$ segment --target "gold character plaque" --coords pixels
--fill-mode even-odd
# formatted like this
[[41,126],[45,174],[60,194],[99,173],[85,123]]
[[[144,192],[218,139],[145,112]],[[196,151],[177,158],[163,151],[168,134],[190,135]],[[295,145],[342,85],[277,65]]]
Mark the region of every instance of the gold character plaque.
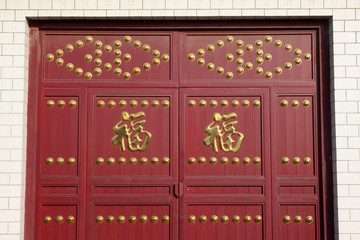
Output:
[[220,113],[214,113],[214,119],[212,123],[211,123],[205,128],[205,132],[209,135],[203,141],[205,145],[209,147],[212,146],[212,148],[215,153],[219,152],[218,145],[223,152],[232,152],[236,153],[240,150],[242,143],[244,139],[244,134],[237,132],[235,128],[238,122],[239,121],[231,121],[237,117],[237,113],[233,113],[221,115]]
[[[120,151],[126,151],[126,145],[129,150],[133,152],[138,151],[142,152],[146,151],[150,144],[152,138],[152,134],[148,131],[144,131],[143,125],[147,122],[144,119],[138,120],[146,116],[144,112],[139,112],[134,114],[130,114],[127,112],[122,112],[122,120],[113,127],[113,131],[117,134],[111,138],[112,145],[120,144]],[[129,127],[127,123],[124,122],[129,122]]]

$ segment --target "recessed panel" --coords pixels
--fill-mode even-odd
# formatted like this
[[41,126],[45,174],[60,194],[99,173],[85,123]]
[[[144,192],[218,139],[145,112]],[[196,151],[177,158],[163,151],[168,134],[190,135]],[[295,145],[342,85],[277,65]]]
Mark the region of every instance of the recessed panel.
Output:
[[78,195],[78,187],[76,186],[42,186],[40,189],[40,193],[41,195],[50,196],[65,196]]
[[195,195],[200,196],[202,195],[214,197],[235,196],[251,196],[258,195],[258,196],[263,194],[263,187],[261,186],[188,186],[187,189],[187,194],[190,196]]
[[92,232],[91,239],[97,240],[99,239],[116,240],[120,238],[125,239],[154,240],[160,240],[175,239],[171,236],[172,232],[172,224],[176,224],[170,210],[170,206],[166,205],[136,205],[138,206],[130,205],[113,205],[109,206],[103,205],[96,205],[93,209],[92,220],[91,218]]
[[163,196],[165,195],[170,196],[168,195],[172,192],[169,186],[158,187],[154,186],[153,187],[147,186],[148,187],[142,186],[95,186],[94,193],[98,196],[113,196],[117,195],[126,196],[136,196],[141,197],[145,195],[149,196]]
[[262,100],[260,96],[191,96],[187,96],[185,104],[186,118],[185,122],[186,126],[186,175],[190,177],[207,176],[227,177],[232,176],[259,176],[263,174],[262,143]]
[[171,44],[171,35],[148,35],[129,33],[123,33],[118,35],[111,34],[107,35],[90,34],[88,35],[46,35],[43,49],[44,67],[44,80],[53,81],[101,81],[105,80],[127,82],[170,82]]
[[313,80],[313,68],[312,61],[313,57],[312,34],[271,34],[264,32],[256,34],[241,34],[237,33],[217,34],[188,34],[186,40],[186,54],[183,59],[186,63],[185,82],[210,82],[212,83],[221,81],[224,84],[233,84],[231,83],[247,80],[283,80],[287,81],[300,80]]
[[312,196],[316,195],[316,187],[314,186],[280,186],[279,189],[279,195],[287,196],[291,196],[295,195],[300,196]]
[[78,176],[78,165],[79,161],[78,148],[79,122],[79,104],[78,97],[68,97],[48,96],[43,98],[42,105],[42,123],[40,127],[42,131],[41,144],[41,157],[37,160],[40,161],[41,173],[43,177],[63,177]]
[[195,240],[205,240],[232,239],[257,240],[264,239],[263,218],[263,209],[261,205],[188,205],[186,211],[186,216],[184,220],[186,229],[185,234],[182,239]]
[[277,119],[278,141],[278,160],[277,158],[279,175],[284,176],[315,176],[315,168],[317,160],[314,154],[314,137],[313,96],[284,96],[278,96],[277,103]]
[[170,147],[172,142],[170,138],[172,125],[170,121],[170,112],[173,107],[169,96],[147,97],[149,96],[124,96],[118,97],[98,96],[94,98],[94,117],[93,156],[92,163],[95,177],[150,177],[154,178],[165,177],[169,177],[171,173],[170,170],[174,160],[171,155]]

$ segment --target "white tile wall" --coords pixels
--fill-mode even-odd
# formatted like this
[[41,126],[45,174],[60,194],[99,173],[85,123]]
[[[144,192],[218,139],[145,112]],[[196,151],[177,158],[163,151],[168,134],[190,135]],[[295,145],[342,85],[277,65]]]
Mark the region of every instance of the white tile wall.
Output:
[[360,240],[360,77],[360,0],[202,0],[0,0],[0,217],[0,240],[23,239],[23,228],[25,160],[26,145],[24,140],[26,136],[26,127],[28,46],[26,17],[130,17],[134,18],[169,17],[175,16],[180,19],[197,19],[197,17],[255,17],[267,16],[271,17],[284,16],[293,18],[297,16],[332,16],[333,37],[332,41],[333,67],[333,98],[334,112],[332,117],[334,129],[333,136],[335,166],[337,171],[337,182],[334,183],[338,200],[336,208],[338,218],[337,227],[337,240]]

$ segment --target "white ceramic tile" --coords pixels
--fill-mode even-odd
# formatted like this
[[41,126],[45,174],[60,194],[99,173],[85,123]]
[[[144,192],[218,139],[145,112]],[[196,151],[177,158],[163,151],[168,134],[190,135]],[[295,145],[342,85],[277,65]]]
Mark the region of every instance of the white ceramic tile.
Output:
[[75,7],[75,3],[74,1],[76,0],[52,0],[52,8],[55,10],[70,9],[74,9]]
[[46,0],[30,0],[30,9],[38,9],[36,10],[43,9],[51,9],[52,1]]
[[120,5],[120,9],[142,9],[142,0],[121,0]]
[[187,9],[187,1],[185,0],[166,0],[166,9]]
[[120,7],[120,0],[98,0],[97,5],[97,9],[103,9],[114,10],[118,10]]
[[7,2],[7,9],[28,9],[29,5],[29,0],[9,0],[5,1]]
[[165,0],[144,0],[143,3],[143,9],[156,9],[160,10],[161,9],[165,9]]

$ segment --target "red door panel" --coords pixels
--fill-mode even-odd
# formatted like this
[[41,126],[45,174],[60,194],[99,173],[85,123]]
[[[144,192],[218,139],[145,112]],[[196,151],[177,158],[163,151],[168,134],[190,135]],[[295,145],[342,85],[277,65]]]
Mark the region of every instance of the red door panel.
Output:
[[104,239],[113,240],[121,238],[122,239],[136,239],[140,240],[155,239],[163,240],[170,239],[174,239],[171,235],[173,231],[172,227],[174,223],[174,219],[172,215],[170,206],[162,205],[114,205],[110,206],[106,205],[95,205],[93,209],[92,230],[91,239]]
[[317,165],[317,161],[314,157],[314,122],[313,97],[312,95],[304,96],[296,96],[296,97],[283,95],[279,95],[277,99],[278,135],[278,150],[279,158],[278,165],[279,176],[315,176],[315,166]]
[[78,224],[77,217],[77,206],[66,205],[42,205],[41,208],[41,216],[39,220],[40,221],[39,225],[40,229],[40,240],[59,239],[66,239],[73,240],[78,239],[77,234],[77,228]]
[[[174,159],[170,159],[171,150],[170,147],[171,142],[170,135],[170,97],[141,97],[137,96],[131,97],[106,97],[98,96],[94,98],[95,102],[95,118],[94,123],[95,127],[94,138],[94,157],[93,161],[94,169],[94,177],[112,177],[116,176],[123,177],[168,177],[171,175],[170,168],[170,162]],[[118,126],[118,130],[114,129]]]
[[270,79],[292,81],[301,80],[310,81],[314,79],[313,70],[313,61],[310,59],[313,54],[313,34],[296,33],[282,34],[259,31],[255,33],[234,33],[230,32],[214,34],[215,33],[191,33],[186,35],[185,44],[184,59],[187,57],[184,74],[184,83],[194,84],[199,82],[224,86],[232,86],[242,81],[255,80],[260,80],[265,81]]
[[[87,200],[93,205],[92,212],[88,214],[88,223],[92,230],[87,235],[89,239],[118,239],[120,235],[125,239],[176,239],[178,234],[177,205],[176,195],[178,194],[177,174],[178,170],[177,143],[177,110],[178,106],[177,91],[173,89],[92,89],[87,97],[92,100],[88,102],[89,109],[88,116],[90,137],[88,142],[89,157],[88,173],[88,187],[92,189],[92,193]],[[123,216],[119,221],[119,216]]]
[[41,155],[40,159],[41,173],[42,177],[74,177],[78,175],[78,163],[79,159],[78,150],[79,144],[78,140],[79,132],[79,116],[78,97],[58,96],[45,96],[42,100],[42,122]]
[[[181,111],[185,113],[181,121],[181,125],[185,130],[182,136],[182,152],[180,169],[184,169],[181,174],[185,187],[185,192],[180,202],[181,213],[183,222],[181,239],[264,239],[266,231],[271,231],[271,223],[263,224],[262,219],[267,217],[271,210],[269,199],[265,198],[270,192],[269,178],[269,141],[266,141],[269,129],[265,120],[268,116],[268,94],[266,89],[181,89]],[[242,145],[237,145],[240,140]],[[210,221],[212,216],[214,222]],[[225,220],[221,221],[224,215]]]
[[262,220],[263,216],[262,205],[208,205],[204,206],[192,205],[187,205],[187,211],[186,219],[184,219],[186,227],[186,239],[202,240],[209,239],[242,239],[257,240],[264,239],[264,233]]
[[284,205],[286,204],[280,206],[279,217],[280,235],[280,240],[286,240],[290,239],[299,240],[304,239],[313,240],[318,239],[316,231],[316,224],[315,205]]
[[185,118],[185,144],[184,148],[186,152],[185,159],[185,177],[188,178],[211,176],[224,177],[259,176],[263,175],[263,166],[262,162],[263,158],[262,126],[263,116],[261,104],[262,100],[262,96],[258,94],[251,95],[247,94],[240,94],[235,92],[229,96],[224,90],[224,97],[221,91],[212,92],[205,89],[201,91],[188,92],[184,98]]
[[[93,179],[96,183],[105,182],[110,178],[114,180],[112,184],[127,183],[135,184],[142,182],[142,184],[154,184],[157,179],[158,183],[164,184],[160,179],[174,179],[166,184],[173,184],[177,174],[177,146],[176,133],[177,125],[176,121],[177,97],[176,92],[172,90],[154,90],[148,93],[144,91],[140,94],[141,90],[127,90],[123,89],[115,92],[109,96],[109,92],[105,95],[99,91],[89,97],[94,101],[90,104],[92,111],[89,112],[89,133],[91,133],[89,153],[91,157],[90,166],[93,170]],[[150,177],[153,181],[149,182]]]
[[48,34],[43,39],[44,43],[43,54],[46,60],[44,63],[44,80],[49,81],[106,81],[137,82],[156,82],[165,83],[171,81],[171,35],[167,34],[163,34],[151,35],[138,33],[130,34],[117,32],[117,34],[84,34],[70,35]]

